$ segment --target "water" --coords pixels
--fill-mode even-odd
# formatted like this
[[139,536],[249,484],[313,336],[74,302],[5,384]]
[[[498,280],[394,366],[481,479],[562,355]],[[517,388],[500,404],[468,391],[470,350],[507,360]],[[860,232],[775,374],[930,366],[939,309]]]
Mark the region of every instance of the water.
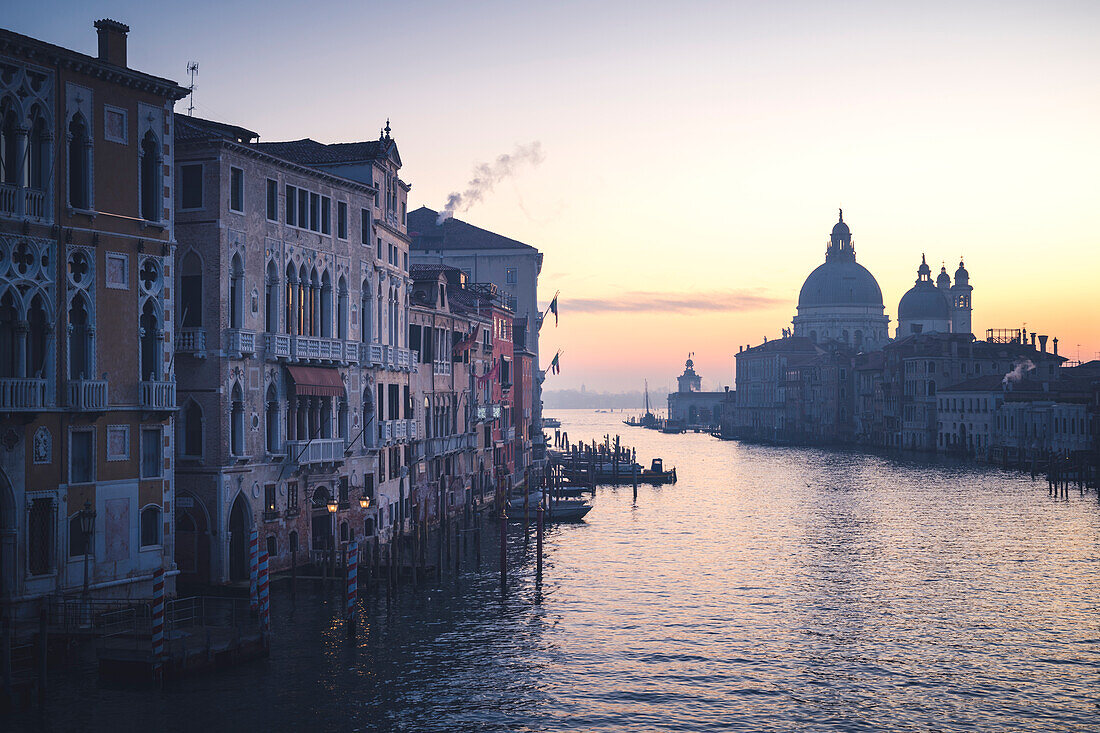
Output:
[[486,534],[480,574],[470,561],[457,583],[452,573],[432,589],[404,589],[391,605],[374,600],[353,644],[339,619],[339,599],[302,586],[293,605],[282,588],[272,597],[276,638],[271,659],[175,685],[166,691],[103,688],[91,675],[72,675],[54,685],[46,714],[17,717],[14,728],[40,730],[318,730],[479,731],[532,730],[630,731],[671,730],[1096,730],[1100,724],[1095,688],[1100,651],[1099,507],[1095,494],[1051,500],[1043,480],[963,463],[720,442],[704,434],[672,436],[622,425],[618,414],[557,410],[573,440],[620,434],[645,461],[656,455],[678,468],[677,485],[640,488],[636,507],[629,487],[600,489],[585,523],[548,529],[543,583],[534,578],[534,541],[512,525],[509,586],[501,595],[495,532]]

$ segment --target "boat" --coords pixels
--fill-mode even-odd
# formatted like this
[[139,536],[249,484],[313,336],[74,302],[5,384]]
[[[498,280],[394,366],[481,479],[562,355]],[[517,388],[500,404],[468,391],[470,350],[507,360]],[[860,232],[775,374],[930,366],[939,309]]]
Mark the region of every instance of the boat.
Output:
[[[578,498],[550,498],[544,510],[544,521],[576,521],[581,519],[592,509],[592,505],[586,500]],[[521,496],[512,498],[509,502],[509,518],[515,521],[522,521],[524,517],[525,497]],[[532,520],[536,518],[539,501],[543,499],[542,491],[535,491],[526,497],[527,519]]]
[[671,434],[680,434],[685,432],[686,428],[678,421],[666,420],[660,429],[662,433]]
[[542,421],[543,427],[548,428],[560,428],[561,424],[560,420],[556,418],[544,416]]
[[677,479],[675,467],[667,471],[663,469],[663,459],[659,458],[652,459],[651,468],[643,470],[639,477],[639,481],[652,484],[675,483]]
[[645,414],[639,418],[631,417],[627,420],[622,420],[623,424],[630,426],[654,429],[658,426],[659,421],[657,417],[651,410],[648,392],[648,382],[646,379],[644,392],[645,396]]

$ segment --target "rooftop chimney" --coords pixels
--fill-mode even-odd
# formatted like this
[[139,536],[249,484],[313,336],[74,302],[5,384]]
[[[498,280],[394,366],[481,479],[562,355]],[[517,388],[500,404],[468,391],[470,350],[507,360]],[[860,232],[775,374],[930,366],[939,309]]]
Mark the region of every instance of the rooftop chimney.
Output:
[[1031,336],[1031,346],[1033,349],[1036,348],[1036,333],[1032,331]]
[[1053,340],[1053,354],[1054,356],[1058,356],[1058,339],[1056,336]]
[[1040,335],[1038,336],[1040,347],[1041,352],[1045,354],[1047,345],[1048,335]]
[[127,64],[127,53],[126,48],[127,38],[130,28],[126,25],[107,18],[96,21],[94,25],[98,33],[98,58],[102,61],[125,68]]

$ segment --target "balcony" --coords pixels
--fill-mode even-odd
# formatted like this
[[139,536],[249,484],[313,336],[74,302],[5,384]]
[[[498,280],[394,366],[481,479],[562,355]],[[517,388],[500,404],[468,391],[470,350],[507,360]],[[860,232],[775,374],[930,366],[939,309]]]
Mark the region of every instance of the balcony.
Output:
[[269,334],[266,335],[265,349],[268,358],[289,358],[291,354],[292,337],[284,334]]
[[179,333],[177,339],[176,352],[179,354],[190,354],[198,358],[205,358],[206,354],[206,334],[204,329],[200,328],[182,328]]
[[516,432],[514,426],[503,429],[503,440],[510,442],[515,440]]
[[325,361],[342,362],[344,358],[344,341],[325,337],[295,336],[293,340],[292,357],[296,360]]
[[433,362],[433,374],[437,376],[449,376],[452,372],[452,363],[449,361],[440,361],[438,360]]
[[100,411],[106,409],[108,400],[108,385],[107,380],[76,379],[67,381],[67,403],[70,408],[79,411]]
[[407,437],[407,421],[403,420],[395,420],[391,421],[391,433],[394,440],[405,440]]
[[480,421],[494,420],[500,417],[502,413],[501,404],[490,404],[486,405],[476,405],[476,419]]
[[6,411],[23,410],[36,410],[45,406],[46,398],[46,380],[30,378],[0,378],[0,410]]
[[409,349],[397,348],[397,366],[399,370],[409,372],[415,369],[417,361],[413,352]]
[[345,458],[345,443],[343,439],[314,439],[310,441],[286,441],[287,452],[289,459],[298,465],[304,465],[328,463],[342,463]]
[[227,330],[228,340],[227,350],[238,358],[241,356],[254,354],[256,350],[255,343],[255,332],[246,330],[236,329]]
[[25,203],[24,214],[28,217],[41,219],[46,217],[46,197],[44,191],[29,188],[24,189]]
[[176,381],[141,381],[140,386],[141,407],[148,410],[174,410],[176,406]]
[[344,360],[350,364],[357,364],[360,360],[359,343],[354,341],[344,341]]
[[0,183],[0,214],[11,216],[17,215],[17,207],[19,188],[15,184],[7,183]]
[[414,420],[407,420],[407,435],[409,440],[416,440],[418,437],[418,423]]
[[379,421],[378,426],[378,435],[380,443],[388,443],[392,438],[392,430],[391,421]]
[[359,343],[360,351],[360,360],[363,366],[379,366],[383,364],[383,349],[382,345],[376,342],[366,343]]

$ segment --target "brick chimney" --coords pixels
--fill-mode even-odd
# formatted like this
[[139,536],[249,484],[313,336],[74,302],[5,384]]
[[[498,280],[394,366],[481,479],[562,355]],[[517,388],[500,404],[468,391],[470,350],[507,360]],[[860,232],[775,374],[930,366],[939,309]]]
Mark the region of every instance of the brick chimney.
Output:
[[1046,354],[1048,335],[1041,335],[1038,337],[1042,353]]
[[127,25],[107,18],[95,21],[94,25],[98,33],[98,59],[120,67],[127,67],[127,35],[130,29]]

